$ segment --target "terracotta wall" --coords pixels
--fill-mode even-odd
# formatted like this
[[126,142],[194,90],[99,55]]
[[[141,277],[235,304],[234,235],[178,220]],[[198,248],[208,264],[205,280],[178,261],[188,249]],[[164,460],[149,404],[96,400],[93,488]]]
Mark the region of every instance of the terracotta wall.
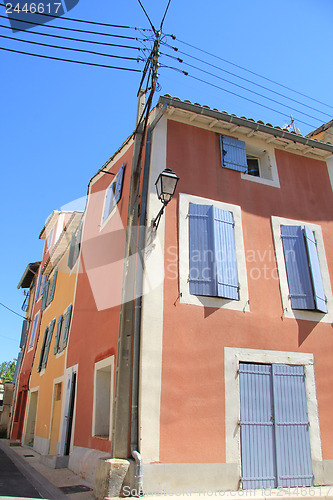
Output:
[[[250,312],[244,312],[180,304],[177,269],[171,265],[172,255],[167,248],[175,248],[178,253],[178,198],[171,202],[166,211],[166,244],[163,346],[160,453],[160,462],[225,462],[224,391],[224,346],[313,353],[314,357],[323,455],[323,459],[333,459],[333,430],[331,424],[333,373],[331,369],[333,346],[333,332],[331,324],[284,318],[279,285],[277,277],[273,238],[270,217],[273,215],[321,225],[330,275],[333,276],[332,190],[325,163],[276,149],[276,158],[281,188],[276,188],[241,179],[241,174],[221,167],[219,137],[213,132],[168,120],[167,165],[181,177],[177,191],[241,206],[250,303]],[[255,267],[261,270],[260,277],[251,271]]]
[[112,167],[111,172],[117,173],[122,164],[126,162],[122,196],[117,206],[117,211],[105,225],[101,223],[106,190],[113,180],[112,176],[107,174],[97,177],[96,182],[92,183],[89,192],[89,198],[85,217],[80,266],[68,349],[67,368],[78,364],[78,373],[74,446],[78,446],[97,449],[103,451],[110,452],[110,440],[92,436],[92,416],[94,388],[94,371],[95,363],[112,355],[116,357],[118,340],[120,303],[127,218],[131,165],[133,151],[131,146],[126,152]]

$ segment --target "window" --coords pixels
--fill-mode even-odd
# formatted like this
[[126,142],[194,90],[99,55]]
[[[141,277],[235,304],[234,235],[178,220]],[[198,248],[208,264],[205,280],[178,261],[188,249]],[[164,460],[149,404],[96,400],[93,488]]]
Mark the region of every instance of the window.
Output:
[[72,270],[78,258],[81,246],[82,233],[82,229],[83,225],[81,221],[77,229],[76,233],[72,233],[71,238],[69,254],[68,259],[68,267]]
[[111,407],[112,403],[114,363],[114,356],[110,356],[110,357],[96,363],[95,363],[94,386],[93,424],[93,435],[109,439],[111,434],[112,424],[111,426],[112,409]]
[[190,203],[188,215],[189,220],[190,256],[190,270],[189,275],[190,293],[194,295],[204,295],[222,297],[239,300],[239,287],[236,256],[234,229],[234,222],[232,212],[218,208],[213,205],[202,205]]
[[43,277],[42,272],[40,272],[38,280],[38,282],[35,295],[35,301],[37,301],[39,299],[40,295],[41,285],[42,279]]
[[43,298],[41,308],[41,310],[44,310],[52,301],[54,297],[56,283],[58,271],[56,268],[52,277],[52,278],[48,279],[45,284],[44,286],[43,293]]
[[240,207],[233,205],[189,195],[180,194],[180,220],[179,243],[180,253],[179,257],[180,297],[181,302],[218,308],[222,307],[239,310],[248,310],[248,292]]
[[72,304],[66,310],[66,312],[58,318],[57,328],[56,335],[54,350],[54,354],[61,353],[65,348],[67,344],[69,332],[72,313]]
[[51,247],[53,239],[54,228],[52,228],[50,232],[48,237],[46,251],[48,251]]
[[317,320],[327,322],[331,321],[332,313],[332,293],[321,229],[318,225],[274,217],[272,217],[272,222],[274,239],[284,314],[288,317],[295,317],[301,319]]
[[222,167],[241,172],[241,178],[277,187],[279,187],[279,182],[275,157],[273,148],[257,139],[252,139],[246,143],[240,139],[224,136],[220,136],[221,156],[221,161]]
[[320,269],[315,233],[306,226],[289,226],[281,225],[281,235],[283,246],[286,269],[289,288],[289,293],[292,309],[307,309],[320,311],[327,313],[326,299]]
[[39,317],[39,313],[38,312],[35,316],[33,325],[30,339],[29,346],[28,348],[30,349],[33,347],[36,334]]
[[102,220],[102,226],[113,211],[114,208],[117,204],[121,198],[122,192],[123,183],[124,175],[126,164],[122,164],[117,174],[109,187],[106,192],[103,211]]
[[39,372],[43,369],[47,368],[46,367],[49,351],[50,346],[52,338],[54,328],[55,324],[55,319],[53,319],[50,324],[45,330],[43,342],[40,357],[39,364],[37,370]]

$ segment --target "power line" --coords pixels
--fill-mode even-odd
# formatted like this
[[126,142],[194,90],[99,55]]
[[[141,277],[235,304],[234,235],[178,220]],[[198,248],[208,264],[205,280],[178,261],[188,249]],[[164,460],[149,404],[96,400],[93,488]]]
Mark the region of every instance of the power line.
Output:
[[[107,33],[91,31],[65,27],[56,26],[50,25],[48,23],[47,27],[53,29],[57,29],[71,31],[90,34],[111,37],[126,39],[131,40],[137,40],[137,38],[136,37],[121,35]],[[18,19],[15,19],[16,21],[24,23],[29,24],[40,26],[40,23],[36,23],[36,22]],[[0,18],[8,19],[8,17],[6,16],[0,15]]]
[[4,304],[0,302],[1,307],[2,306],[14,314],[24,319],[28,319],[26,317],[18,313],[10,308]]
[[[124,25],[118,25],[112,24],[85,20],[66,17],[62,16],[52,15],[52,14],[36,12],[26,11],[22,9],[19,9],[19,12],[30,13],[33,15],[35,14],[45,16],[52,17],[52,20],[53,19],[61,17],[61,19],[66,20],[82,23],[86,23],[88,24],[102,26],[116,28],[120,28],[131,29],[138,30],[136,29],[138,28]],[[6,4],[0,3],[0,7],[1,6],[7,7]]]
[[154,33],[156,34],[156,30],[152,23],[152,21],[151,21],[149,16],[140,0],[138,0],[139,3],[147,18],[151,26]]
[[[107,42],[103,42],[90,40],[74,38],[72,37],[68,37],[60,35],[56,35],[52,34],[39,32],[35,31],[30,31],[29,34],[38,35],[61,39],[86,43],[96,44],[99,45],[117,47],[127,49],[143,50],[142,49],[138,47],[119,44],[115,44]],[[7,26],[0,24],[0,27],[3,28],[12,30],[11,26]]]
[[123,59],[127,60],[131,60],[139,62],[139,61],[143,60],[142,58],[138,58],[130,57],[115,55],[107,54],[89,50],[81,49],[70,47],[66,47],[55,45],[38,42],[26,40],[23,40],[19,38],[2,35],[0,33],[0,38],[3,38],[18,41],[25,43],[28,43],[40,46],[50,47],[53,48],[67,50],[80,52],[92,54],[106,57]]
[[192,68],[208,75],[212,76],[239,88],[246,91],[251,93],[261,98],[263,98],[281,106],[288,108],[290,110],[295,111],[314,120],[317,120],[318,122],[322,122],[322,120],[306,113],[298,109],[289,106],[269,97],[263,95],[258,92],[255,91],[247,88],[243,86],[226,79],[207,71],[185,62],[186,61],[182,61],[182,63]]
[[[185,55],[191,58],[204,64],[214,68],[222,72],[226,73],[251,84],[255,86],[291,101],[301,105],[312,110],[320,113],[331,118],[331,114],[319,110],[302,102],[297,100],[264,86],[257,83],[234,73],[224,69],[216,65],[210,63],[185,52],[181,51],[176,47],[174,47],[164,42],[160,42],[165,46],[172,49],[178,53]],[[186,64],[181,58],[174,57],[176,61]],[[163,54],[171,58],[174,56],[167,54]]]
[[171,2],[171,0],[169,0],[167,6],[165,10],[165,12],[162,19],[160,27],[160,31],[162,31],[162,29],[164,22],[166,16]]
[[134,72],[141,72],[141,70],[137,69],[128,68],[106,65],[95,63],[74,60],[44,55],[38,54],[22,51],[1,47],[0,46],[0,50],[8,51],[10,52],[33,56],[37,57],[42,58],[61,61],[79,64],[87,65],[91,66],[107,68],[111,69],[115,69]]
[[329,108],[333,109],[333,106],[327,104],[314,98],[293,89],[257,73],[241,66],[225,59],[221,58],[221,57],[204,50],[186,42],[181,40],[174,35],[168,35],[174,40],[176,40],[186,45],[210,56],[220,60],[234,66],[247,72],[272,83],[293,92],[306,98],[325,106]]
[[[184,75],[203,83],[204,83],[220,90],[240,98],[247,101],[255,104],[281,115],[285,117],[289,117],[288,116],[287,114],[270,107],[241,95],[226,89],[222,87],[197,77],[177,68],[175,68],[168,66],[161,65],[161,67],[164,67],[184,74]],[[297,121],[303,124],[312,128],[316,127],[315,126],[301,120],[297,119]]]

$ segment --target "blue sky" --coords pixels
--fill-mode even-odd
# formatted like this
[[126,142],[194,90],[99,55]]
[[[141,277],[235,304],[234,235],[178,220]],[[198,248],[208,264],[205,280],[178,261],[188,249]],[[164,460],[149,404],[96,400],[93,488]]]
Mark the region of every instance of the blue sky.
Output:
[[[24,298],[22,290],[17,290],[17,285],[28,263],[41,259],[43,243],[38,236],[49,214],[86,194],[89,180],[134,129],[136,112],[136,95],[142,74],[43,59],[0,50],[0,71],[2,88],[0,165],[1,169],[1,254],[2,272],[0,302],[20,314]],[[159,95],[168,94],[232,113],[282,126],[289,121],[291,112],[303,135],[333,118],[333,99],[332,30],[333,4],[331,0],[250,0],[192,0],[172,0],[164,25],[164,33],[176,35],[177,39],[165,38],[166,42],[188,55],[180,54],[165,46],[161,47],[159,79],[161,90],[155,97],[155,104]],[[137,0],[125,0],[121,2],[81,0],[67,15],[74,18],[135,27],[150,28],[149,24]],[[69,34],[44,25],[28,31],[13,34],[10,29],[0,28],[0,35],[52,44],[72,46],[118,55],[145,55],[138,51],[99,46],[95,47],[34,35],[33,31],[93,39],[97,41],[115,41],[99,35]],[[0,47],[73,59],[142,69],[142,63],[112,59],[37,46],[1,38]],[[0,305],[0,362],[17,357],[22,319]],[[65,26],[142,38],[146,32],[79,25],[60,18],[51,22],[49,26]],[[158,26],[167,4],[167,0],[142,0],[154,25]],[[179,63],[163,54],[177,56],[200,70],[184,65],[190,76],[162,66],[182,67]],[[330,108],[260,78],[254,72],[326,104]],[[272,102],[229,83],[226,79],[278,102]],[[199,51],[182,42],[187,43],[228,61],[233,65]],[[123,40],[119,43],[133,43],[143,48],[142,42]],[[196,80],[192,76],[211,82],[212,86]],[[8,19],[0,19],[0,24],[9,26]],[[5,8],[0,6],[0,15],[5,15]],[[219,80],[201,70],[218,75]],[[247,101],[230,93],[243,95]],[[269,93],[263,86],[273,90],[275,94]],[[259,103],[278,111],[263,108]],[[229,93],[213,86],[224,87]],[[254,73],[246,72],[237,66],[247,69]],[[286,99],[282,96],[294,99],[299,103]],[[290,108],[305,112],[307,116]]]

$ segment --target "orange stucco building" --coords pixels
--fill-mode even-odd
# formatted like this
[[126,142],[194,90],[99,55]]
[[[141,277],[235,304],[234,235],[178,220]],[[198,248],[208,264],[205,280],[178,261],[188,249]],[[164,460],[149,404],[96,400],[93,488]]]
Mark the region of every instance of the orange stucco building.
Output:
[[35,274],[34,281],[35,285],[31,294],[31,300],[34,305],[34,314],[30,314],[32,324],[25,341],[25,356],[21,370],[19,386],[24,382],[23,375],[27,375],[26,392],[26,410],[22,412],[20,423],[21,429],[21,436],[16,434],[15,417],[12,432],[12,439],[21,438],[23,444],[30,446],[43,455],[60,455],[61,431],[65,434],[62,411],[63,385],[66,351],[76,280],[76,274],[70,265],[69,254],[73,245],[72,235],[76,233],[82,216],[82,212],[53,212],[46,223],[40,235],[45,242],[42,262]]
[[[146,492],[211,491],[333,484],[333,435],[330,423],[330,410],[333,401],[331,364],[333,308],[332,284],[333,268],[333,146],[328,140],[330,123],[306,137],[291,131],[164,96],[151,114],[141,160],[138,136],[129,138],[90,181],[82,235],[64,373],[61,415],[70,422],[69,467],[91,479],[104,456],[135,460],[136,476],[124,480],[124,494],[135,493],[142,487]],[[155,190],[156,179],[167,168],[180,177],[176,192],[156,226],[156,217],[162,207]],[[66,302],[61,298],[43,312],[43,328],[48,327]],[[50,361],[54,381],[60,377],[60,359]],[[44,375],[35,372],[38,350],[31,381],[39,385]],[[61,436],[56,453],[65,454],[65,448]],[[41,438],[49,440],[53,430],[48,426]],[[69,280],[68,293],[75,283]]]

